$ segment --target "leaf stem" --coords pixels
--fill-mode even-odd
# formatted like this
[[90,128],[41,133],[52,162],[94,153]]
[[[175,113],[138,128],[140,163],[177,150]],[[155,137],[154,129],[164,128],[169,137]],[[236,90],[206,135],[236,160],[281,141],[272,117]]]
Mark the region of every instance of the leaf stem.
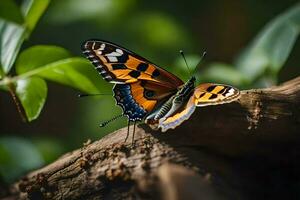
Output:
[[24,111],[21,106],[20,102],[16,95],[15,91],[15,87],[13,83],[12,82],[8,84],[8,88],[9,92],[10,93],[15,104],[17,108],[17,110],[20,115],[23,122],[27,122],[27,118],[24,113]]

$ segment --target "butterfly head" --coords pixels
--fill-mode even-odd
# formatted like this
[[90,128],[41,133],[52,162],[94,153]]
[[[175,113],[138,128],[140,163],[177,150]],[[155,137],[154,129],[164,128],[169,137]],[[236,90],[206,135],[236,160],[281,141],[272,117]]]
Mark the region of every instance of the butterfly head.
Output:
[[185,83],[185,87],[189,87],[194,88],[195,86],[196,78],[197,77],[193,76]]
[[175,102],[180,102],[180,103],[184,101],[189,98],[192,93],[193,92],[195,88],[195,83],[196,79],[193,75],[178,91],[175,96],[174,101]]
[[189,81],[193,83],[194,84],[195,84],[196,78],[195,76],[192,76]]

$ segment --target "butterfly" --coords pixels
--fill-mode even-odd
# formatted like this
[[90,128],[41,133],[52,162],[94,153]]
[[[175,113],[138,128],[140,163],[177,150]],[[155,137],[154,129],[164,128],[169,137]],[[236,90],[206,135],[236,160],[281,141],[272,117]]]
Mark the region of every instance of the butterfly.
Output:
[[87,40],[82,45],[82,51],[91,62],[102,77],[107,81],[115,84],[113,88],[114,97],[117,105],[121,107],[123,111],[123,115],[127,116],[128,120],[128,130],[125,142],[129,134],[129,128],[130,122],[134,122],[134,135],[136,122],[144,120],[152,129],[159,129],[164,132],[170,129],[174,129],[185,121],[189,119],[197,107],[229,103],[238,99],[240,95],[239,90],[229,85],[210,83],[205,83],[195,86],[196,79],[193,75],[187,82],[184,82],[175,75],[156,65],[144,58],[131,51],[113,43],[101,40]]

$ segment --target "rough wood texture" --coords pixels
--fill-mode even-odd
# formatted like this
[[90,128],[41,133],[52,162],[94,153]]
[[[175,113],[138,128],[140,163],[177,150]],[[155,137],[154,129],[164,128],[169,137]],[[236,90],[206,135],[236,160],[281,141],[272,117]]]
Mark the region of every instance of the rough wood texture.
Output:
[[98,141],[85,145],[81,148],[63,156],[53,163],[29,174],[10,188],[10,194],[6,199],[135,199],[272,199],[291,199],[299,197],[299,168],[300,118],[300,76],[280,86],[264,89],[242,91],[239,101],[223,105],[198,108],[191,119],[176,129],[163,134],[151,130],[145,125],[139,125],[136,131],[136,145],[132,149],[129,143],[123,144],[127,129],[123,128]]

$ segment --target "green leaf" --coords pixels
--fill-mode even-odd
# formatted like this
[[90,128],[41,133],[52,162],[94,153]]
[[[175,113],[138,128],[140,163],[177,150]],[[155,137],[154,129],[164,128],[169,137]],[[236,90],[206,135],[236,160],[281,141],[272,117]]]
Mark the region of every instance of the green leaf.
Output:
[[43,107],[46,100],[47,94],[47,87],[46,83],[43,79],[36,77],[32,77],[25,79],[21,79],[16,82],[16,93],[25,111],[28,121],[32,121],[38,117]]
[[203,81],[212,82],[216,82],[220,83],[229,84],[236,86],[240,86],[246,84],[246,80],[247,80],[244,75],[237,70],[232,66],[222,63],[211,63],[205,70],[201,71],[199,76],[200,76]]
[[22,138],[12,137],[0,137],[0,173],[6,182],[11,182],[18,177],[28,171],[41,166],[45,163],[44,162],[41,156],[33,144],[27,140]]
[[37,69],[38,71],[37,75],[46,79],[53,81],[70,86],[89,93],[95,93],[99,92],[99,91],[93,82],[88,75],[92,73],[99,76],[98,80],[101,80],[101,78],[86,59],[80,58],[70,58],[58,61],[41,67]]
[[38,45],[29,48],[20,53],[20,54],[16,61],[16,70],[18,74],[21,74],[32,70],[50,63],[63,59],[67,58],[71,56],[69,52],[63,48],[62,47],[54,46],[42,45]]
[[249,80],[251,81],[261,75],[267,70],[273,74],[279,73],[278,72],[284,64],[288,57],[292,49],[299,34],[300,28],[300,4],[298,3],[290,9],[285,12],[277,17],[268,24],[265,27],[258,35],[251,44],[244,52],[237,60],[236,65],[241,72],[246,75]]
[[11,24],[6,22],[0,21],[0,39],[1,37],[0,43],[1,63],[2,69],[5,74],[7,74],[10,70],[13,64],[21,46],[26,36],[24,28],[15,24]]
[[[60,47],[54,46],[39,45],[27,49],[22,52],[18,58],[16,62],[16,69],[17,73],[23,77],[27,77],[35,75],[53,81],[73,87],[81,90],[87,92],[91,93],[98,92],[96,85],[97,82],[101,83],[101,78],[98,74],[94,68],[86,59],[80,58],[70,58],[70,53],[66,50]],[[97,75],[97,79],[93,78]]]
[[22,44],[26,38],[28,38],[31,32],[35,26],[39,19],[42,14],[43,14],[49,3],[49,0],[24,0],[21,9],[25,22],[25,26],[19,26],[15,24],[2,21],[0,21],[0,49],[1,57],[0,61],[4,73],[7,74],[10,70],[14,62]]
[[23,10],[25,14],[25,18],[26,26],[29,30],[31,32],[35,27],[38,21],[42,15],[44,13],[50,2],[50,0],[25,0],[23,4]]
[[21,12],[18,6],[17,5],[14,1],[15,0],[1,0],[0,5],[0,18],[19,24],[22,24],[24,20]]

